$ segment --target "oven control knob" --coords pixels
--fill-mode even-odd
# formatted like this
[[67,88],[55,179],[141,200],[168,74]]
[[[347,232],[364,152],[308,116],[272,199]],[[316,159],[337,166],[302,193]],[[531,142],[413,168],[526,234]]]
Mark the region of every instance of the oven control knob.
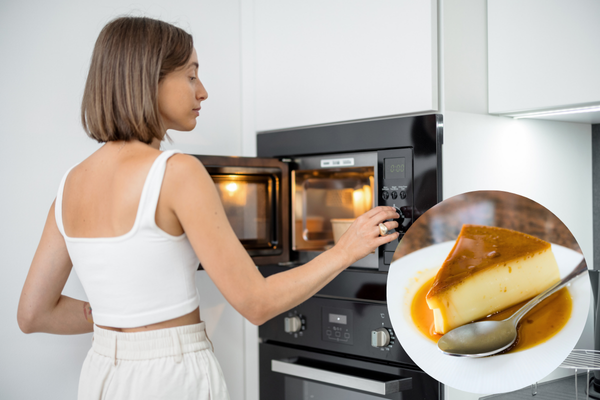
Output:
[[286,317],[284,320],[284,329],[286,333],[294,333],[299,332],[302,326],[302,324],[301,319],[297,316],[293,316],[291,317]]
[[377,329],[372,331],[371,336],[371,345],[374,347],[383,347],[387,346],[390,342],[390,335],[389,331],[385,328],[379,328]]

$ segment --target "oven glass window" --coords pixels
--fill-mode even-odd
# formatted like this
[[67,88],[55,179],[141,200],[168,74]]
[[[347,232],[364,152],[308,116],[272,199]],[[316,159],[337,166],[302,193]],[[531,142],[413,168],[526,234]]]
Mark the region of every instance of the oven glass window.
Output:
[[292,171],[293,201],[294,215],[293,250],[302,250],[321,251],[330,248],[341,236],[350,225],[354,219],[373,207],[374,179],[374,167],[358,167],[354,168]]
[[212,177],[230,223],[237,236],[247,249],[270,247],[271,230],[272,200],[272,188],[274,181],[271,176],[254,175],[250,176],[236,175],[213,175]]
[[285,400],[378,400],[385,399],[385,397],[376,396],[348,389],[328,385],[312,381],[289,377],[285,377]]

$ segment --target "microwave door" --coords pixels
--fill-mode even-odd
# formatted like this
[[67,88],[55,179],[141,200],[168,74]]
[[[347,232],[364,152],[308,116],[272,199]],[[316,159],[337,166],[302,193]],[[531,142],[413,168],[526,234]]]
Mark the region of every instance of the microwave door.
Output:
[[271,158],[260,158],[225,156],[213,156],[193,155],[200,160],[212,178],[230,223],[238,238],[257,266],[290,262],[289,217],[290,213],[289,186],[289,169],[287,164]]

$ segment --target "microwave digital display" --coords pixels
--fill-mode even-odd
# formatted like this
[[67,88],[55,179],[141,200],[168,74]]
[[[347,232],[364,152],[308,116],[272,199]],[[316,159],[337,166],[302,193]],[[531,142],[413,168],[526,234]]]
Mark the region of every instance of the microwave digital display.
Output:
[[399,158],[384,158],[384,179],[405,179],[405,157]]

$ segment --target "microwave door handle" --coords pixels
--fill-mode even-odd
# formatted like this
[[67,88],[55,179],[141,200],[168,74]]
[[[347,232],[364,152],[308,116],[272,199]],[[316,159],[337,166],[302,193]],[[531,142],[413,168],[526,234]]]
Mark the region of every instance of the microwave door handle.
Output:
[[388,395],[412,388],[412,377],[384,381],[380,381],[362,378],[356,376],[339,373],[297,364],[288,360],[271,360],[271,371],[296,377],[325,383],[381,395]]

